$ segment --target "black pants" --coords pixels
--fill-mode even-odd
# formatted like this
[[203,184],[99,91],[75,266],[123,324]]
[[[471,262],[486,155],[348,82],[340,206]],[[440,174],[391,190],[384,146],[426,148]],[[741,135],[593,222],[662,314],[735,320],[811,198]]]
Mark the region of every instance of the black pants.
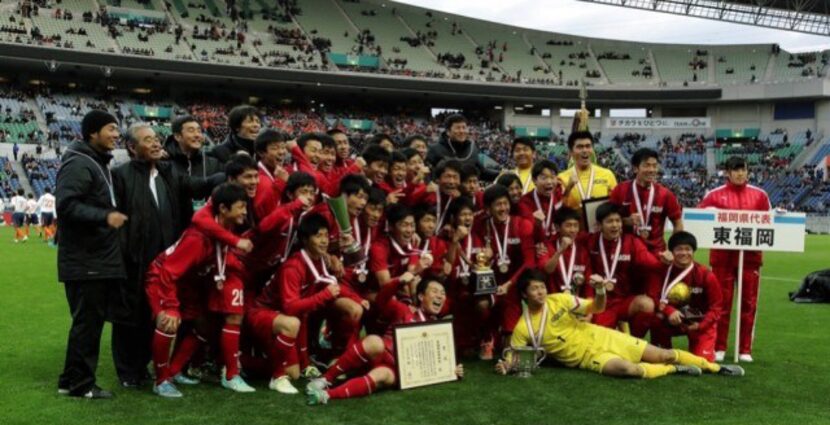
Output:
[[151,360],[152,355],[151,348],[152,340],[155,327],[151,319],[151,313],[145,297],[140,297],[138,311],[134,316],[138,316],[137,323],[126,324],[120,323],[113,323],[112,334],[112,353],[116,371],[120,381],[141,381],[149,377],[147,367]]
[[76,395],[84,394],[95,385],[101,335],[107,316],[109,301],[109,292],[118,285],[116,281],[104,279],[105,280],[74,281],[64,283],[65,291],[70,310],[72,321],[67,344],[64,370],[59,379],[59,389],[69,389],[70,393]]

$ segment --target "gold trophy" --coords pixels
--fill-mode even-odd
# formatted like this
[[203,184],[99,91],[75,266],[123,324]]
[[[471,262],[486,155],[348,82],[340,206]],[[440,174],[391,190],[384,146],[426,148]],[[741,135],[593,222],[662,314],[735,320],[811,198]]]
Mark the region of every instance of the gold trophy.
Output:
[[480,250],[475,257],[475,263],[472,271],[471,272],[475,286],[474,296],[495,294],[498,286],[497,284],[494,272],[490,267],[491,256],[486,253],[485,250]]
[[531,346],[524,346],[520,347],[507,347],[503,352],[502,358],[508,359],[509,353],[508,370],[516,373],[519,378],[528,378],[532,376],[532,372],[538,368],[546,356],[544,349],[540,347],[536,348]]
[[696,309],[692,308],[689,304],[691,297],[691,289],[685,282],[679,282],[673,286],[667,295],[668,303],[679,310],[683,316],[684,323],[695,322],[701,320],[704,315]]

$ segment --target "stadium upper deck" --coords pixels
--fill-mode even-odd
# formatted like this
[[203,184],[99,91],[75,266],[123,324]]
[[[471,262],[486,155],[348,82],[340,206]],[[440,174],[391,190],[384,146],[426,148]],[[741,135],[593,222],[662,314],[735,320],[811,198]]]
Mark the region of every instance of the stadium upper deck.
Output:
[[224,0],[76,0],[24,0],[19,2],[4,0],[0,3],[0,42],[47,47],[84,52],[122,54],[180,61],[272,68],[362,72],[481,82],[487,81],[548,86],[576,86],[581,79],[592,86],[617,87],[720,87],[738,84],[789,82],[822,78],[830,56],[830,51],[792,54],[771,45],[667,45],[596,39],[520,28],[387,1],[375,0]]

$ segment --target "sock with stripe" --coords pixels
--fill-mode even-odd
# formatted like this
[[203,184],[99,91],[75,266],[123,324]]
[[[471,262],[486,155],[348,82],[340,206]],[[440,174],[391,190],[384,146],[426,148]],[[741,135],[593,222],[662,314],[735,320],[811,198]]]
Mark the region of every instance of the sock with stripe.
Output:
[[337,376],[362,367],[367,364],[370,360],[364,349],[362,341],[358,341],[347,348],[339,358],[336,363],[327,370],[323,376],[328,382],[334,382]]
[[333,399],[338,399],[362,397],[371,394],[376,388],[376,384],[369,375],[366,375],[354,378],[335,388],[327,391],[330,398]]
[[240,326],[226,323],[222,328],[221,343],[221,348],[223,363],[226,369],[226,379],[230,380],[234,377],[239,374],[239,364],[238,360],[239,352]]
[[156,377],[156,384],[159,384],[170,378],[170,351],[172,343],[175,337],[175,334],[167,334],[157,329],[156,329],[154,333],[151,346],[153,363]]
[[296,343],[296,338],[284,335],[285,334],[280,334],[275,337],[270,355],[273,363],[273,368],[272,377],[277,378],[285,375],[285,368],[294,365],[298,363],[298,359]]
[[203,341],[200,338],[195,332],[188,332],[174,351],[170,364],[170,375],[173,376],[181,372],[182,368],[187,364],[194,354],[201,346]]

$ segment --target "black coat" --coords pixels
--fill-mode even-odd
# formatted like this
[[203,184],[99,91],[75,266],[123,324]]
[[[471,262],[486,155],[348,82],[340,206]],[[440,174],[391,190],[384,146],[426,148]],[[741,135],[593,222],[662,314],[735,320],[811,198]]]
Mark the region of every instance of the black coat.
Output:
[[173,164],[177,172],[181,175],[186,175],[206,178],[216,173],[224,171],[222,163],[214,157],[206,154],[201,151],[196,152],[189,156],[184,153],[175,139],[171,134],[165,142],[164,148],[168,155],[168,161]]
[[224,166],[229,160],[231,156],[240,151],[246,152],[253,158],[255,157],[254,142],[253,140],[242,138],[237,135],[230,133],[222,144],[217,145],[210,151],[209,155],[215,158]]
[[106,279],[123,279],[126,275],[118,239],[118,231],[107,225],[107,215],[116,210],[111,197],[108,164],[112,157],[110,154],[96,151],[88,143],[79,141],[72,144],[63,155],[62,164],[58,172],[55,192],[57,215],[60,219],[57,236],[58,244],[58,277],[61,282]]
[[[120,318],[123,322],[136,323],[142,319],[141,315],[140,301],[144,299],[144,278],[149,265],[158,254],[176,241],[189,224],[192,196],[207,197],[213,187],[224,180],[224,175],[220,173],[206,179],[194,178],[179,174],[170,162],[159,162],[156,166],[158,176],[164,183],[169,202],[169,210],[159,213],[149,186],[150,166],[146,161],[132,160],[113,169],[113,174],[118,210],[130,217],[119,233],[119,241],[123,255],[127,278],[122,282],[121,295],[127,308],[122,310]],[[160,221],[160,216],[165,218]]]
[[447,159],[457,159],[463,164],[473,165],[479,169],[482,180],[488,181],[492,181],[496,179],[498,175],[498,170],[493,170],[485,168],[481,163],[479,159],[479,148],[471,139],[462,144],[452,142],[443,134],[438,143],[430,145],[427,153],[426,162],[431,168],[435,168],[440,161]]

